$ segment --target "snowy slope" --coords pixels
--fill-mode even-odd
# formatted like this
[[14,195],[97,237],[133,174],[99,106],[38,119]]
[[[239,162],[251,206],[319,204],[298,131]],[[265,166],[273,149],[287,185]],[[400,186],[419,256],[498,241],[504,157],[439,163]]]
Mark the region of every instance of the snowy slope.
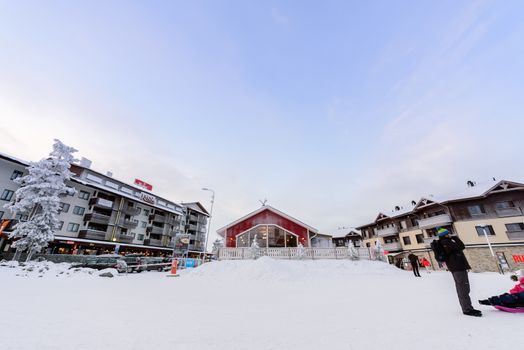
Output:
[[[380,262],[360,261],[290,261],[262,258],[256,261],[232,261],[214,262],[189,272],[183,271],[180,278],[166,278],[164,273],[152,272],[107,279],[94,276],[87,278],[45,278],[16,276],[5,268],[0,268],[0,282],[2,289],[0,329],[2,349],[179,349],[476,349],[505,349],[519,346],[524,315],[508,314],[482,307],[486,317],[472,318],[461,315],[450,274],[442,272],[415,278],[408,272],[401,271]],[[473,300],[509,289],[513,284],[506,275],[486,274],[471,274]]]

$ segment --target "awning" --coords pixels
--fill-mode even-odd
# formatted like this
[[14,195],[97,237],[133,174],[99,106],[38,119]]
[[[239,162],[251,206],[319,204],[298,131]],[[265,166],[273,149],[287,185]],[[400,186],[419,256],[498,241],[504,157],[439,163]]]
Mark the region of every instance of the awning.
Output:
[[134,244],[122,243],[118,242],[104,241],[92,240],[72,237],[60,236],[55,236],[54,241],[71,241],[85,243],[91,243],[96,244],[116,246],[116,245],[128,247],[132,247],[145,249],[160,250],[167,250],[172,251],[174,248],[164,247],[149,246]]

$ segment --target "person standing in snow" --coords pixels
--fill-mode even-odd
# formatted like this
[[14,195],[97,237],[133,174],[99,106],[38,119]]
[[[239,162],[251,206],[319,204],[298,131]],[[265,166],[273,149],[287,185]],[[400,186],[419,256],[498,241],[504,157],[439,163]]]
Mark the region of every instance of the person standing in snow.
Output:
[[417,277],[421,277],[419,271],[419,265],[418,256],[410,252],[410,255],[409,253],[408,258],[411,264],[413,272],[416,278]]
[[446,254],[445,262],[448,270],[450,271],[454,279],[455,284],[458,297],[464,315],[482,317],[482,312],[473,308],[469,294],[470,292],[470,286],[468,276],[468,272],[471,268],[463,252],[465,248],[464,243],[456,236],[450,236],[450,232],[446,228],[441,228],[437,231],[439,243]]
[[425,269],[428,274],[430,273],[429,268],[431,265],[429,261],[424,257],[423,257],[421,261],[421,264]]

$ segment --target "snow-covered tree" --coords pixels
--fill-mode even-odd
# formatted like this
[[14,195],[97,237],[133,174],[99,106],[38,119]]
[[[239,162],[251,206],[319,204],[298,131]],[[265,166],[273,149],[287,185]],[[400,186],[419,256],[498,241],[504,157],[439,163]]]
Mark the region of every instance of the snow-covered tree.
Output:
[[253,239],[252,243],[250,247],[250,251],[253,258],[253,259],[257,259],[260,255],[260,248],[257,241],[257,236],[255,235]]
[[359,255],[358,251],[354,245],[354,243],[353,241],[349,241],[348,244],[348,255],[349,259],[353,260],[357,260],[360,258]]
[[220,239],[216,239],[213,243],[212,250],[212,254],[216,257],[217,257],[220,249],[221,248],[224,246],[223,241]]
[[299,243],[297,247],[297,256],[299,259],[303,259],[304,258],[306,254],[306,250],[302,243]]
[[13,180],[21,186],[15,193],[14,201],[4,206],[14,213],[28,216],[28,220],[15,225],[13,230],[9,237],[17,240],[12,244],[16,249],[15,260],[24,251],[28,251],[27,262],[31,259],[32,255],[40,251],[54,239],[54,231],[58,226],[57,215],[60,209],[60,196],[76,194],[76,189],[66,186],[65,181],[71,179],[70,165],[76,160],[72,155],[76,150],[55,139],[53,150],[48,157],[37,162],[33,162],[27,167],[29,174]]
[[377,260],[381,260],[381,262],[384,258],[384,250],[382,245],[380,241],[378,239],[375,244],[374,250],[375,252],[375,259]]

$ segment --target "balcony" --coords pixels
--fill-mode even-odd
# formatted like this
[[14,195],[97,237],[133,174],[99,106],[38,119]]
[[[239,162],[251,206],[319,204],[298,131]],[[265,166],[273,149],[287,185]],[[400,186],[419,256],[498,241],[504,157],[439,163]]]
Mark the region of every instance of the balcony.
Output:
[[108,209],[112,209],[114,205],[114,202],[106,199],[100,198],[98,198],[94,197],[96,198],[91,198],[89,202],[89,205],[102,208]]
[[205,217],[201,217],[201,218],[197,220],[197,222],[204,225],[207,224],[207,218]]
[[197,226],[192,224],[190,224],[189,226],[188,224],[188,229],[191,230],[195,231],[197,230]]
[[506,231],[507,235],[510,240],[524,240],[524,231]]
[[171,218],[167,220],[166,219],[166,224],[167,223],[174,226],[179,226],[181,222],[180,218],[176,217],[173,217]]
[[117,234],[115,237],[117,242],[126,243],[132,243],[134,239],[134,235],[125,235]]
[[127,215],[134,216],[138,215],[140,212],[140,208],[128,206],[126,208],[122,209],[122,212]]
[[395,227],[385,227],[387,228],[379,229],[378,228],[376,235],[379,237],[391,236],[392,235],[398,234],[398,229]]
[[448,225],[452,223],[452,220],[449,214],[443,214],[439,215],[427,218],[420,219],[418,220],[419,226],[419,228],[424,229],[435,228],[435,227]]
[[165,223],[166,221],[166,217],[161,215],[156,214],[154,215],[150,215],[149,218],[150,221],[153,221],[161,223]]
[[144,245],[151,246],[163,246],[162,241],[158,239],[151,239],[149,238],[144,240]]
[[198,244],[189,244],[188,247],[189,250],[193,250],[200,251],[202,250],[201,246]]
[[129,229],[134,229],[138,226],[138,222],[135,222],[130,220],[120,219],[118,223],[118,226]]
[[87,229],[85,230],[81,230],[79,233],[78,237],[81,238],[99,240],[110,240],[105,237],[109,234],[105,231],[100,231],[91,229]]
[[111,217],[107,215],[96,213],[89,213],[84,216],[84,221],[102,224],[109,224]]
[[522,211],[520,207],[509,207],[511,208],[506,208],[496,209],[497,216],[500,217],[507,217],[518,216],[522,215]]
[[164,228],[162,227],[153,226],[149,226],[147,229],[147,232],[154,234],[164,235]]
[[383,245],[383,249],[386,251],[393,251],[402,250],[402,247],[400,242],[393,242],[391,243],[387,243]]

